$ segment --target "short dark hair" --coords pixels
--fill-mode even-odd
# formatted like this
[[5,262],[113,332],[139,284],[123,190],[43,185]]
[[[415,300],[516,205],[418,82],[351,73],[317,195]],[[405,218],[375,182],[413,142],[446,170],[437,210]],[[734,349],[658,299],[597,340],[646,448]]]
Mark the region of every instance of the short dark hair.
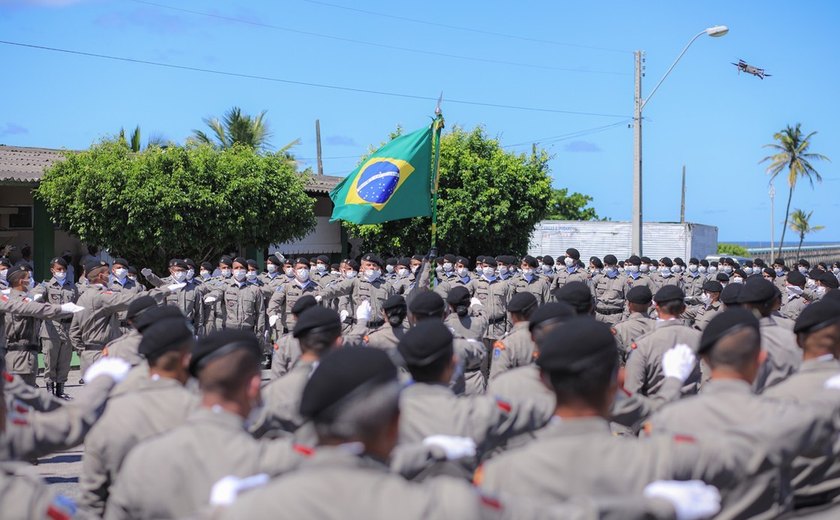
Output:
[[685,304],[683,300],[670,300],[662,303],[658,303],[658,306],[669,315],[679,315],[683,313],[686,308]]
[[320,357],[328,352],[334,345],[337,338],[341,336],[341,328],[337,327],[324,330],[314,330],[298,337],[300,345],[302,351],[312,352]]
[[251,349],[237,349],[231,353],[212,360],[197,374],[202,392],[219,394],[226,399],[232,399],[240,389],[249,382],[254,375],[260,373],[260,364],[261,360],[258,354]]
[[544,377],[550,385],[555,394],[557,403],[561,404],[570,402],[581,401],[594,408],[601,408],[612,396],[608,395],[610,386],[614,380],[619,364],[619,357],[617,351],[615,356],[605,357],[604,362],[596,363],[575,374],[563,373],[548,373],[543,371]]
[[420,383],[434,383],[439,381],[441,376],[450,364],[452,359],[451,356],[442,356],[430,364],[422,367],[416,366],[409,366],[407,367],[414,381]]
[[760,334],[752,328],[746,327],[727,334],[719,340],[704,354],[711,369],[726,367],[742,372],[753,362],[761,349]]

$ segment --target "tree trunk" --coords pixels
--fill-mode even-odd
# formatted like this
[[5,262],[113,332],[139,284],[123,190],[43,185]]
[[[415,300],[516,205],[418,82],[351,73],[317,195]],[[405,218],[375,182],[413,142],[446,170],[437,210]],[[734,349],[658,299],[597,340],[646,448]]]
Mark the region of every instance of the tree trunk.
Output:
[[800,236],[800,239],[797,251],[797,259],[801,258],[801,249],[803,241],[804,241],[805,235],[803,232]]
[[790,185],[789,195],[786,208],[785,219],[782,233],[778,251],[778,257],[782,258],[782,250],[784,239],[788,224],[790,211],[790,207],[792,199],[792,196],[794,185]]

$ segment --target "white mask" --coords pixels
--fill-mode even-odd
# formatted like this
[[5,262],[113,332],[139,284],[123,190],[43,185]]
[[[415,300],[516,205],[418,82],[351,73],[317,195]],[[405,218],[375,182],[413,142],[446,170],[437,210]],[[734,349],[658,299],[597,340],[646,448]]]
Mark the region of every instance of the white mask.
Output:
[[527,268],[529,269],[524,269],[522,270],[522,274],[526,279],[530,279],[533,277],[534,273],[533,269]]
[[662,277],[670,277],[672,274],[671,268],[670,268],[666,266],[663,266],[658,269]]
[[236,269],[234,270],[233,271],[233,275],[236,281],[241,282],[245,279],[247,275],[247,271],[243,269]]
[[177,283],[181,283],[186,279],[186,275],[187,273],[183,271],[177,271],[173,273],[172,272],[172,277]]
[[365,272],[365,277],[368,282],[372,282],[378,279],[381,275],[381,271],[378,269],[366,269]]
[[62,271],[58,272],[54,272],[53,275],[56,280],[60,282],[63,282],[66,278],[66,271]]
[[623,267],[619,267],[618,270],[618,272],[622,274],[625,273],[625,268]]
[[469,269],[463,267],[459,269],[457,273],[461,278],[465,278],[469,276]]
[[832,267],[832,272],[835,274],[840,274],[840,268],[836,267],[834,267],[833,269]]
[[493,267],[487,266],[482,268],[482,273],[484,277],[490,279],[494,277],[495,275],[495,270]]
[[255,271],[249,271],[251,270],[247,271],[246,276],[247,280],[252,281],[256,280],[258,275],[259,274]]
[[188,280],[192,280],[194,277],[194,270],[192,269],[188,269],[186,272],[186,279]]
[[711,299],[711,298],[708,293],[703,293],[700,297],[701,302],[705,305],[707,305],[710,303]]
[[509,270],[508,266],[499,266],[498,268],[498,272],[500,276],[504,276],[508,274]]
[[649,272],[650,267],[649,264],[641,264],[639,268],[639,271],[645,273],[645,272]]
[[305,282],[309,280],[310,276],[310,272],[309,269],[305,268],[300,268],[302,269],[297,269],[295,272],[295,276],[297,280],[301,282]]
[[640,269],[639,266],[633,265],[627,265],[625,268],[626,272],[631,273],[635,273],[639,272]]
[[682,272],[682,266],[678,265],[674,265],[671,269],[672,272],[676,274],[678,274]]
[[267,271],[269,274],[273,274],[277,271],[277,267],[275,264],[271,263],[270,263],[268,264],[267,265]]
[[124,280],[126,278],[127,274],[127,269],[123,268],[118,268],[113,271],[114,276],[118,279],[120,280]]
[[128,279],[134,281],[135,283],[137,279],[136,276],[132,275],[128,275],[127,277]]
[[801,296],[803,292],[803,289],[797,286],[786,286],[786,289],[789,295],[794,296],[792,295]]
[[708,269],[708,273],[713,274],[717,272],[718,268],[715,266],[710,266]]
[[576,262],[573,258],[569,257],[565,257],[564,260],[566,267],[571,267],[575,265],[577,263]]
[[730,266],[723,266],[721,269],[722,272],[726,274],[730,274],[733,272],[733,268]]
[[229,278],[232,276],[232,272],[230,268],[224,268],[220,269],[221,276],[224,278]]
[[816,286],[816,282],[814,279],[810,279],[810,277],[806,282],[806,286],[808,287],[812,287]]
[[798,269],[801,274],[806,275],[808,274],[808,269],[805,267],[804,266],[800,266]]
[[826,294],[827,290],[828,289],[824,286],[820,286],[815,289],[815,293],[821,298],[822,297]]
[[317,264],[316,265],[316,271],[319,273],[325,273],[327,269],[327,267],[325,264],[319,263]]
[[733,276],[731,280],[732,283],[743,283],[743,278],[739,276]]
[[401,278],[408,276],[408,269],[403,267],[398,269],[397,270],[397,276]]
[[293,267],[288,267],[284,269],[284,274],[285,272],[286,276],[291,277],[295,275],[295,271]]
[[393,273],[395,271],[395,267],[394,266],[389,264],[390,265],[386,265],[386,272],[389,274]]
[[[698,265],[694,264],[690,264],[688,267],[688,270],[693,273],[694,273],[698,272],[699,268]],[[705,272],[705,268],[704,267],[702,271],[699,272]]]
[[416,273],[420,266],[418,265],[412,265],[410,269],[412,273]]
[[358,273],[357,272],[353,270],[348,270],[350,271],[346,271],[345,275],[347,279],[351,279],[356,277]]
[[209,271],[205,270],[201,270],[200,272],[200,276],[205,280],[209,279],[211,277],[211,273]]
[[446,272],[451,272],[453,269],[453,264],[450,262],[444,262],[443,266],[443,270]]

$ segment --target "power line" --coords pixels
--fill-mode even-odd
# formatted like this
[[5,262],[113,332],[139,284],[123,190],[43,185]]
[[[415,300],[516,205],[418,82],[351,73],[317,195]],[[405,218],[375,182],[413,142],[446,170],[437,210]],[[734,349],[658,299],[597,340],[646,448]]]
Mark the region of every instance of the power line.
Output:
[[[0,40],[0,44],[29,48],[89,57],[182,70],[225,76],[243,78],[319,88],[401,98],[429,101],[437,101],[437,97],[416,95],[325,84],[250,74],[240,73],[182,65],[178,65],[139,59],[51,47],[10,41]],[[612,118],[626,118],[627,115],[565,110],[537,107],[522,106],[454,99],[447,99],[448,103],[495,108],[500,108],[525,111]]]
[[426,25],[487,35],[532,42],[577,48],[629,54],[633,52],[628,50],[601,47],[570,43],[504,33],[463,26],[453,25],[401,16],[388,14],[330,3],[317,0],[303,0],[304,2],[371,15]]
[[302,30],[261,22],[178,7],[142,0],[126,0],[131,2],[166,9],[255,26],[326,39],[394,50],[462,60],[539,69],[581,73],[605,74],[612,75],[630,75],[630,73],[569,67],[557,67],[553,66],[492,59],[472,56],[459,55],[428,50],[404,47],[361,40]]
[[536,143],[543,144],[553,143],[578,137],[599,133],[614,127],[624,125],[633,119],[627,119],[612,124],[581,130],[557,136],[553,136],[540,138],[503,146],[503,148],[509,148],[527,145],[531,145]]

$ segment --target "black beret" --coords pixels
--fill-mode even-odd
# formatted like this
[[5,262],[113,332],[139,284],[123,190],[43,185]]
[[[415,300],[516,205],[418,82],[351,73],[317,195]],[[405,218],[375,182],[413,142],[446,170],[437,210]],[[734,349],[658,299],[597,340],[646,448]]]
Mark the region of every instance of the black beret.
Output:
[[362,257],[362,261],[367,261],[378,265],[381,269],[384,265],[382,259],[378,256],[376,254],[368,253]]
[[643,285],[639,285],[631,288],[627,293],[626,296],[627,301],[638,304],[647,304],[651,303],[653,296],[651,291],[648,287]]
[[189,267],[185,260],[181,259],[172,259],[168,262],[169,267],[179,267],[185,269],[185,270],[189,268]]
[[538,303],[536,298],[531,292],[518,292],[508,301],[507,310],[510,312],[519,314],[526,313]]
[[50,264],[51,266],[57,264],[65,268],[67,268],[68,264],[66,260],[64,258],[60,257],[55,257],[50,260]]
[[683,259],[679,257],[675,257],[673,260],[673,262],[677,265],[684,266],[686,265]]
[[145,329],[157,322],[170,318],[177,318],[184,319],[185,317],[180,309],[173,305],[166,305],[160,306],[156,305],[151,307],[146,308],[137,314],[132,321],[135,329],[142,334]]
[[85,273],[90,273],[94,270],[101,267],[108,267],[107,263],[101,260],[92,259],[85,262],[83,266]]
[[773,283],[763,278],[750,278],[743,284],[744,286],[738,298],[738,303],[763,303],[772,300],[776,295],[775,287]]
[[452,305],[462,305],[470,303],[471,297],[469,291],[466,287],[461,285],[457,285],[450,290],[447,296],[447,302]]
[[762,271],[763,273],[768,275],[769,276],[774,279],[777,277],[776,271],[773,269],[769,267],[765,267]]
[[563,302],[549,302],[536,309],[529,319],[529,330],[533,331],[536,327],[552,323],[558,323],[570,319],[575,316],[575,311],[571,306]]
[[415,296],[409,306],[409,309],[412,314],[422,316],[429,316],[443,313],[445,308],[445,304],[442,297],[436,293],[429,291],[424,291]]
[[360,265],[358,261],[351,259],[346,262],[346,265],[352,269],[353,270],[358,271],[360,267]]
[[276,254],[272,254],[267,257],[266,262],[274,264],[280,266],[284,263]]
[[135,276],[138,272],[137,268],[134,266],[128,266],[127,268],[127,272],[130,274],[135,274]]
[[593,257],[589,260],[594,266],[594,267],[598,269],[602,269],[603,268],[603,264],[601,260],[597,257]]
[[405,308],[407,305],[405,299],[402,295],[391,295],[382,305],[382,309],[386,311],[402,307]]
[[801,266],[808,268],[810,268],[811,264],[805,259],[801,259],[798,261],[798,265]]
[[659,289],[654,296],[654,300],[659,304],[666,302],[678,300],[684,300],[686,294],[679,288],[672,285],[666,285]]
[[116,265],[117,264],[125,266],[123,267],[127,267],[130,265],[126,259],[121,257],[118,257],[113,260],[112,265]]
[[498,263],[502,263],[506,265],[511,265],[516,264],[516,259],[514,256],[510,255],[500,255],[496,257],[497,264]]
[[702,333],[698,349],[698,353],[703,353],[709,350],[722,338],[734,332],[743,328],[751,328],[759,333],[759,321],[751,311],[743,308],[734,307],[736,308],[729,308],[723,312],[718,314],[707,324]]
[[143,295],[138,298],[131,301],[127,308],[126,315],[126,319],[132,319],[146,309],[157,305],[157,303],[153,297],[147,295]]
[[456,259],[456,256],[453,254],[445,254],[443,258],[445,262],[454,263],[455,263]]
[[330,263],[330,260],[328,256],[326,255],[318,255],[320,256],[316,257],[316,261],[319,261],[323,263],[328,264]]
[[461,256],[457,256],[459,257],[456,257],[456,263],[460,263],[466,267],[466,268],[470,268],[471,264],[469,259],[465,257]]
[[723,288],[721,283],[715,280],[708,280],[703,284],[702,288],[704,291],[713,292],[718,292],[718,293],[722,292]]
[[615,265],[619,262],[618,261],[615,255],[609,254],[604,256],[603,260],[604,264],[609,265]]
[[337,270],[340,268],[340,264],[338,263],[333,263],[329,265],[332,270]]
[[313,306],[299,314],[293,330],[293,337],[298,338],[312,332],[317,332],[336,329],[335,330],[340,331],[341,327],[341,320],[339,314],[334,310],[319,306]]
[[298,316],[306,310],[317,305],[317,301],[314,296],[308,294],[300,297],[295,303],[292,307],[291,311],[294,315]]
[[27,264],[19,264],[7,270],[6,275],[7,280],[11,283],[14,283],[16,278],[21,277],[27,273],[32,271]]
[[704,266],[705,267],[709,267],[709,265],[710,265],[708,260],[703,259],[703,260],[700,261],[700,265]]
[[795,321],[794,332],[798,334],[815,332],[840,321],[840,302],[832,299],[828,300],[824,299],[817,302],[807,305],[801,312],[799,316]]
[[259,266],[259,265],[257,261],[253,259],[247,259],[246,262],[247,267],[257,268],[258,270]]
[[309,260],[304,257],[298,257],[294,260],[294,264],[304,264],[308,266],[310,262],[309,261]]
[[0,257],[0,265],[6,266],[8,268],[12,267],[12,264],[9,258],[5,257]]
[[646,256],[642,256],[640,259],[641,263],[644,263],[651,264],[652,262],[650,258]]
[[352,402],[351,397],[358,394],[363,387],[371,391],[382,385],[397,382],[397,370],[386,351],[374,348],[343,348],[334,350],[322,358],[303,389],[299,410],[302,416],[323,423],[335,418],[341,410],[341,403]]
[[689,260],[689,264],[695,264],[695,265],[699,264],[699,262],[697,258],[695,257],[691,257]]
[[145,357],[149,357],[153,355],[158,355],[173,349],[182,345],[186,342],[191,342],[194,336],[193,332],[187,324],[186,320],[181,313],[180,317],[172,317],[159,320],[152,324],[143,331],[141,340],[138,348],[138,352]]
[[817,280],[823,285],[827,287],[832,289],[836,289],[840,288],[840,283],[836,277],[831,273],[826,272],[822,272]]
[[632,255],[627,259],[626,263],[628,263],[632,265],[637,265],[637,266],[641,264],[641,260],[638,256],[634,255]]
[[819,301],[823,302],[824,301],[833,301],[840,302],[840,290],[833,290],[831,291],[827,291],[823,297]]
[[408,367],[426,367],[443,358],[451,358],[453,354],[453,334],[443,322],[438,320],[423,320],[410,329],[399,341],[398,350]]
[[554,266],[555,262],[554,260],[551,256],[547,255],[545,256],[544,256],[542,261],[544,265]]
[[727,282],[727,284],[730,280],[730,276],[725,273],[721,272],[717,272],[716,275],[715,279],[720,282]]
[[792,285],[798,286],[802,286],[806,283],[806,279],[804,275],[798,271],[793,271],[788,274],[785,280]]
[[240,256],[233,259],[233,263],[237,263],[244,266],[247,266],[247,259],[244,259],[246,258]]
[[402,257],[398,260],[396,265],[400,265],[406,267],[410,267],[411,265],[411,258],[407,257]]
[[610,357],[617,357],[616,341],[609,326],[588,316],[578,316],[568,320],[560,326],[553,329],[547,334],[539,339],[538,343],[540,354],[536,363],[542,370],[550,374],[567,375],[579,374],[589,368],[600,364]]
[[578,250],[574,248],[568,248],[566,251],[566,255],[574,259],[580,259],[580,254]]
[[197,267],[195,263],[192,259],[186,258],[183,261],[188,267],[189,268],[195,269]]
[[565,284],[554,292],[556,299],[567,303],[577,310],[591,303],[592,299],[591,291],[585,283],[578,281],[574,281]]
[[482,263],[486,264],[490,267],[494,268],[498,266],[497,260],[492,257],[488,256],[483,259]]
[[745,271],[739,268],[740,269],[735,269],[733,272],[733,276],[736,275],[740,276],[742,279],[747,278],[747,275]]
[[668,257],[664,257],[660,259],[660,263],[661,263],[668,267],[672,267],[674,265],[673,261],[669,258]]
[[209,262],[202,262],[200,266],[202,268],[208,271],[212,272],[214,268],[212,264]]
[[728,284],[721,292],[720,297],[720,301],[728,306],[739,303],[739,298],[745,284]]
[[522,258],[522,263],[524,263],[534,268],[537,267],[538,263],[537,259],[530,255],[527,255]]
[[476,264],[480,264],[484,262],[485,259],[485,255],[479,255],[477,256],[476,257]]
[[198,376],[199,372],[212,361],[220,358],[241,349],[251,351],[258,359],[261,355],[261,347],[255,335],[252,332],[230,328],[232,329],[222,329],[200,339],[196,344],[193,350],[189,366],[190,375]]
[[808,276],[811,278],[816,279],[814,280],[819,279],[823,271],[815,267],[808,272]]
[[225,265],[232,266],[233,262],[233,258],[227,255],[223,255],[220,259],[218,263],[221,264]]
[[778,265],[785,266],[785,262],[783,258],[776,258],[775,260],[774,258],[773,264]]

